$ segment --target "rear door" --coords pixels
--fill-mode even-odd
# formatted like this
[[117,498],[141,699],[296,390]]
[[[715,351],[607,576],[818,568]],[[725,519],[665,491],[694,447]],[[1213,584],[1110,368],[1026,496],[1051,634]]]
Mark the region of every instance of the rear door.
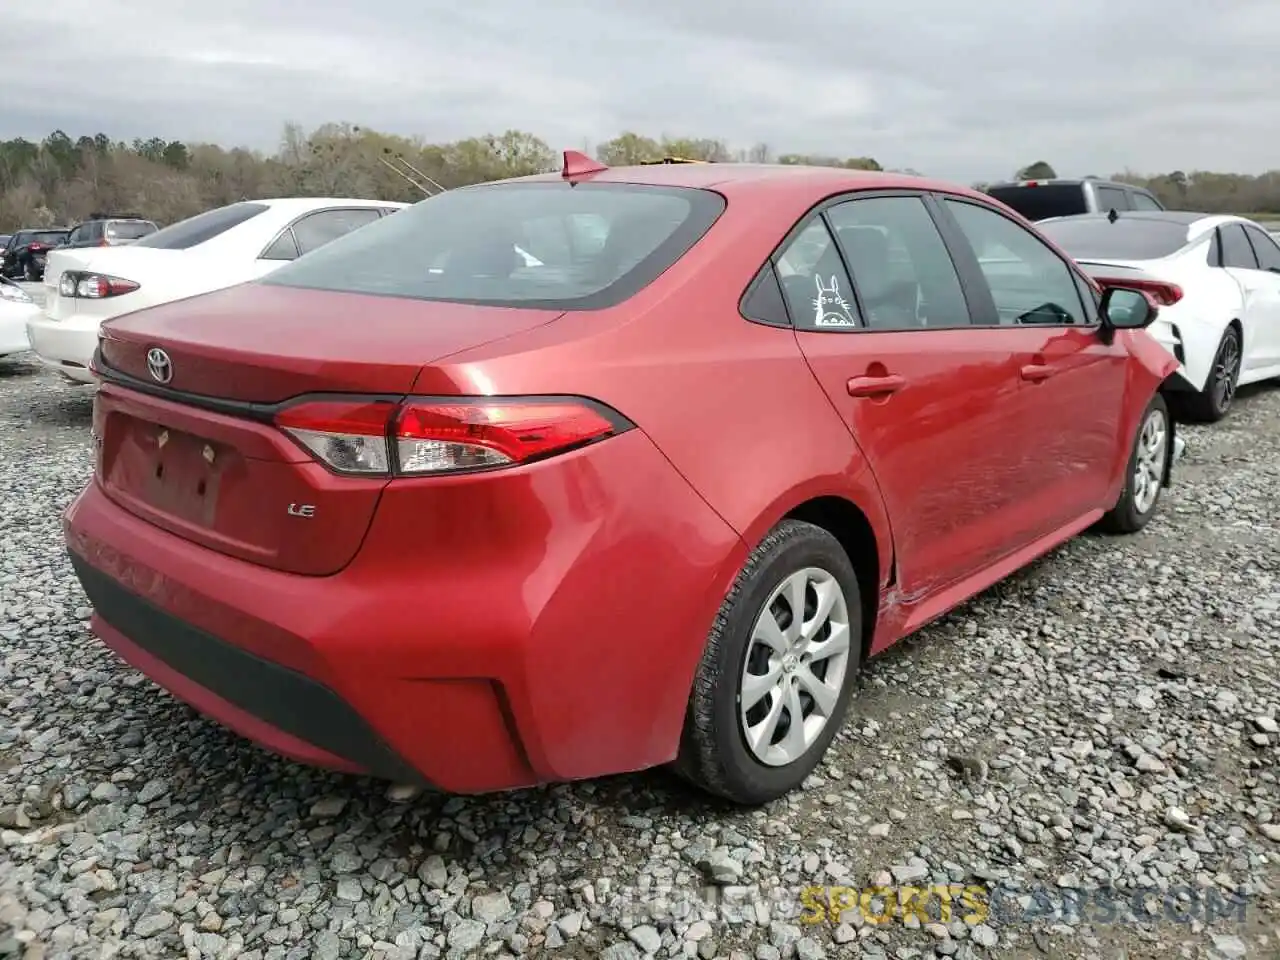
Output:
[[1272,237],[1257,227],[1246,224],[1243,228],[1257,262],[1257,268],[1240,271],[1247,275],[1246,288],[1249,292],[1246,304],[1250,346],[1245,354],[1242,369],[1246,372],[1280,366],[1280,249]]
[[871,465],[890,514],[902,594],[922,598],[986,566],[1026,542],[1030,534],[1025,501],[1034,495],[1039,467],[1032,457],[1036,438],[1028,434],[1018,402],[1025,385],[1018,377],[1041,334],[1016,328],[974,327],[969,318],[986,301],[969,298],[924,196],[909,191],[852,196],[832,204],[797,227],[774,261],[801,349],[833,405],[839,411]]
[[945,230],[960,263],[972,262],[979,273],[974,322],[995,336],[1006,339],[1017,359],[1016,386],[1007,401],[1016,412],[1018,448],[1029,460],[1017,474],[1029,483],[1010,525],[1035,537],[1049,534],[1104,504],[1114,474],[1129,353],[1119,341],[1108,343],[1099,335],[1098,299],[1081,274],[1031,230],[990,206],[959,197],[937,198]]

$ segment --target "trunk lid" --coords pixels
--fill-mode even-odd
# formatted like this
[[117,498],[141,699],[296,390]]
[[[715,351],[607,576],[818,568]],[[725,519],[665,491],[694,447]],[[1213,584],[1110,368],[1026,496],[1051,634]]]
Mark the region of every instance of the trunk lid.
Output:
[[[106,494],[128,511],[183,538],[228,555],[298,574],[327,575],[339,571],[353,558],[368,529],[387,478],[341,476],[331,472],[270,422],[272,404],[306,393],[404,394],[409,391],[423,366],[451,354],[554,321],[561,313],[334,293],[251,284],[118,317],[102,325],[103,381],[95,404],[94,423],[98,446],[97,477]],[[147,352],[155,347],[167,353],[171,378],[163,385],[148,371]],[[156,392],[134,389],[117,372]]]

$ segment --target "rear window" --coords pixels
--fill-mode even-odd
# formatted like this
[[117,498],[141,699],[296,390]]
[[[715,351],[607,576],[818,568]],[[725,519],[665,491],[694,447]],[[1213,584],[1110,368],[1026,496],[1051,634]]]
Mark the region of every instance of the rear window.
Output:
[[597,309],[619,303],[647,285],[675,262],[711,227],[726,205],[721,195],[706,190],[623,184],[537,182],[480,185],[447,191],[335,240],[261,279],[266,284],[442,301],[555,309]]
[[137,242],[134,246],[164,249],[187,249],[210,240],[227,231],[270,209],[267,205],[253,202],[239,202],[200,214],[151,233]]
[[29,243],[35,242],[47,244],[55,244],[67,236],[67,231],[42,231],[31,233],[27,238],[26,242]]
[[105,232],[108,237],[125,240],[136,240],[158,231],[154,223],[146,221],[111,221],[106,224]]
[[1075,259],[1107,259],[1140,260],[1155,259],[1170,255],[1187,244],[1188,224],[1159,220],[1121,216],[1113,223],[1104,217],[1056,221],[1038,224],[1040,231]]
[[992,187],[987,191],[989,195],[1010,207],[1027,219],[1033,221],[1054,217],[1076,215],[1089,212],[1085,191],[1082,184],[1051,184],[1034,186],[1018,185]]

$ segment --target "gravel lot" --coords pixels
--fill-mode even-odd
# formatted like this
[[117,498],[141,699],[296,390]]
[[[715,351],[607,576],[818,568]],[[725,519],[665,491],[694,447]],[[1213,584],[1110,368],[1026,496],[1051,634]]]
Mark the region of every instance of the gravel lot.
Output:
[[[1161,515],[1136,539],[1085,535],[870,665],[851,720],[808,790],[759,813],[713,807],[660,772],[486,798],[412,797],[367,781],[317,772],[273,758],[198,717],[96,645],[85,628],[89,610],[62,550],[59,513],[90,475],[90,390],[68,387],[21,358],[0,361],[0,912],[0,958],[235,958],[250,960],[515,956],[638,960],[643,956],[773,960],[777,958],[1082,957],[1280,957],[1280,510],[1280,389],[1245,389],[1227,423],[1188,430],[1188,453]],[[949,923],[909,916],[878,925],[852,909],[835,921],[804,923],[801,890],[891,883],[985,885],[1000,893],[984,923],[964,922],[958,902]],[[1171,891],[1134,916],[1133,890]],[[1115,919],[1099,906],[1098,887],[1115,889]]]

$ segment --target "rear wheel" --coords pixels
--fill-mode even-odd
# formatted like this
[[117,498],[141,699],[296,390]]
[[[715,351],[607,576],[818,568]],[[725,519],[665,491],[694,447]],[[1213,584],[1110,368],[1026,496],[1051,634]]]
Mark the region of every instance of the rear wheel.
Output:
[[843,721],[861,660],[861,603],[856,572],[840,544],[826,529],[790,519],[777,526],[750,555],[719,611],[695,678],[676,772],[702,789],[744,805],[766,804],[798,787],[820,761]]
[[1101,524],[1105,529],[1118,533],[1134,533],[1144,528],[1154,514],[1162,492],[1168,461],[1168,452],[1172,432],[1168,407],[1163,396],[1157,393],[1152,399],[1141,419],[1128,463],[1125,486],[1118,502],[1103,518]]
[[1241,366],[1242,348],[1240,332],[1234,325],[1230,325],[1224,333],[1216,354],[1213,367],[1203,390],[1185,397],[1184,405],[1187,418],[1200,422],[1216,422],[1225,417],[1235,396]]

